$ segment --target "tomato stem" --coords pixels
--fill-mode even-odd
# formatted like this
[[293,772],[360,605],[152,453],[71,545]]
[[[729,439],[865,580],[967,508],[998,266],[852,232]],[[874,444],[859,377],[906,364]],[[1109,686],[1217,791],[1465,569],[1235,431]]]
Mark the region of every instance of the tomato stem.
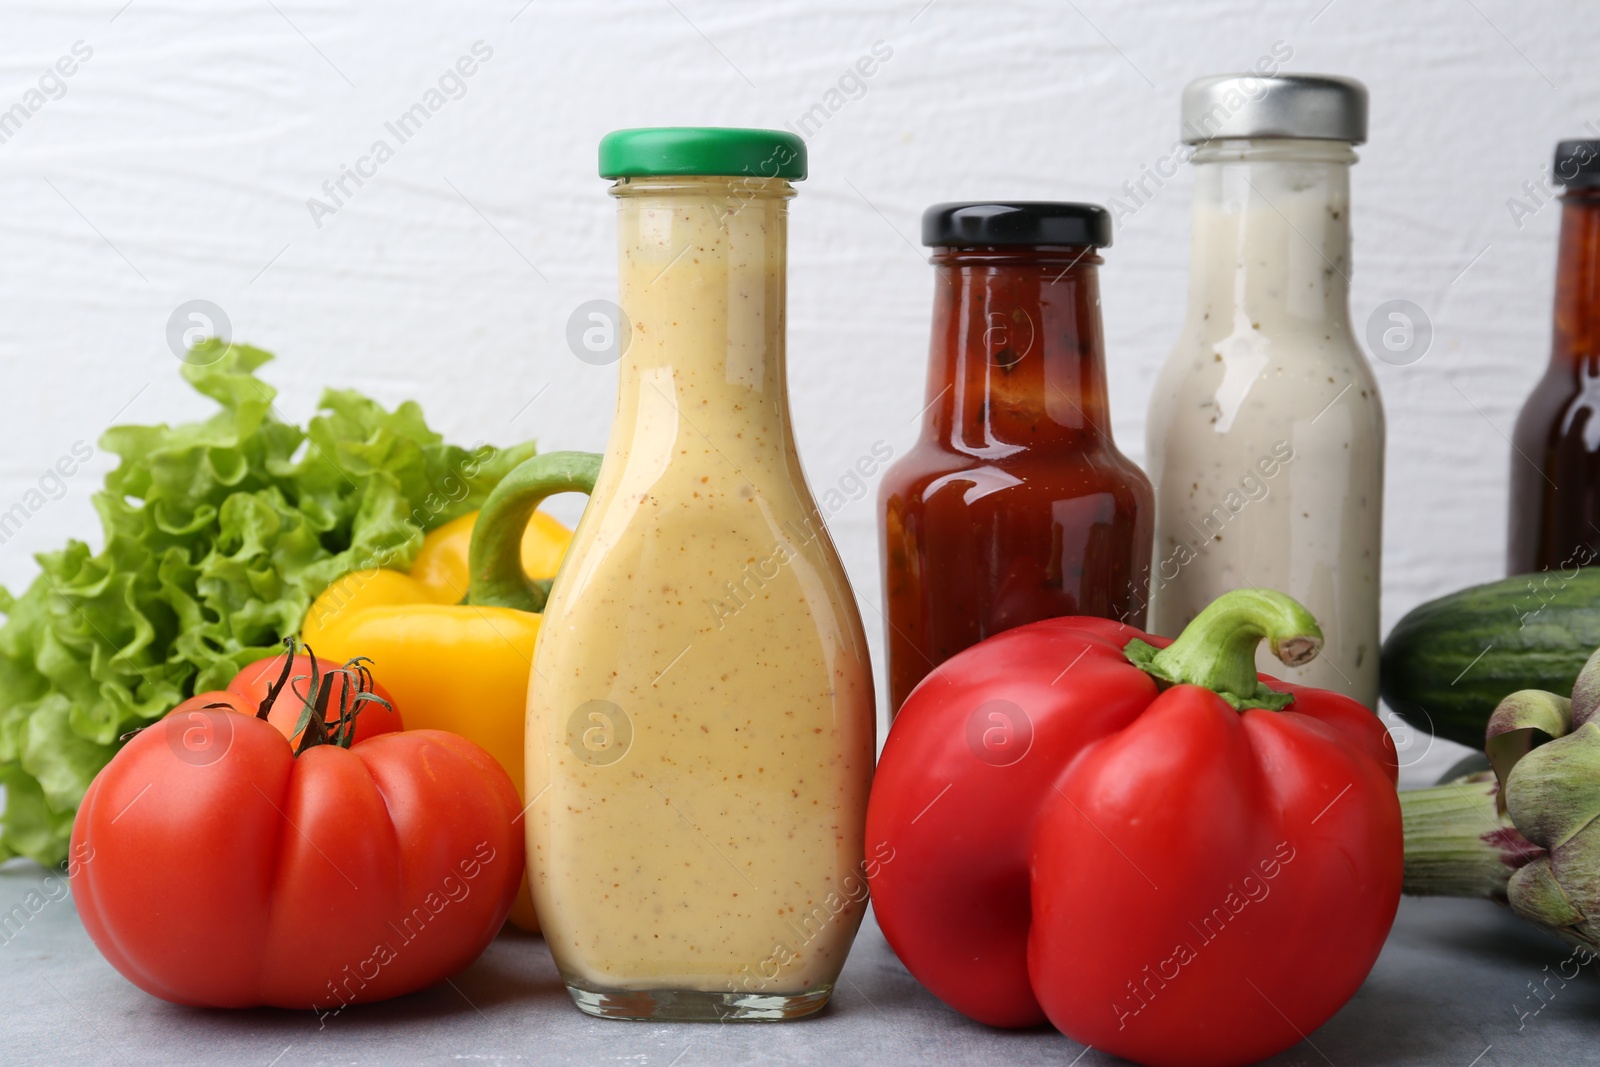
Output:
[[284,638],[284,643],[287,651],[282,672],[276,682],[271,685],[260,704],[256,717],[264,721],[268,719],[270,711],[282,691],[289,682],[294,663],[296,643],[294,636]]
[[[325,706],[319,715],[316,702],[319,691],[319,668],[315,654],[307,647],[307,651],[310,670],[307,690],[303,693],[295,692],[302,700],[302,708],[291,737],[299,735],[302,739],[302,746],[296,754],[304,749],[304,737],[309,729],[312,718],[316,717],[322,722],[325,718]],[[288,656],[292,662],[296,654],[292,645]],[[304,678],[308,676],[301,675],[295,677]]]
[[[375,685],[368,657],[355,657],[338,668],[321,673],[315,653],[309,645],[302,646],[311,668],[309,675],[293,675],[294,663],[301,647],[293,636],[285,639],[287,653],[283,670],[278,679],[269,689],[258,708],[257,717],[265,720],[284,687],[302,700],[302,708],[291,737],[298,735],[301,740],[294,754],[298,756],[314,746],[329,744],[348,749],[353,742],[356,721],[364,703],[375,702],[389,708],[389,703],[372,691]],[[337,685],[340,703],[336,719],[331,730],[326,717]],[[309,685],[303,694],[289,685],[291,680],[308,679]]]
[[294,755],[298,756],[311,748],[321,744],[337,743],[338,730],[343,727],[348,708],[348,685],[354,682],[353,677],[347,675],[348,681],[341,698],[340,718],[334,734],[330,735],[327,726],[327,712],[333,693],[335,677],[340,671],[330,671],[325,674],[319,687],[317,677],[318,671],[315,656],[308,652],[311,665],[310,692],[315,695],[308,699],[297,727],[302,739]]
[[1307,609],[1286,595],[1269,589],[1247,588],[1224,593],[1199,613],[1168,647],[1160,650],[1136,638],[1123,649],[1130,662],[1167,684],[1195,684],[1211,690],[1237,710],[1256,708],[1278,710],[1293,702],[1293,695],[1272,690],[1259,680],[1255,666],[1256,648],[1264,638],[1275,656],[1287,665],[1299,666],[1315,658],[1323,643],[1322,633]]

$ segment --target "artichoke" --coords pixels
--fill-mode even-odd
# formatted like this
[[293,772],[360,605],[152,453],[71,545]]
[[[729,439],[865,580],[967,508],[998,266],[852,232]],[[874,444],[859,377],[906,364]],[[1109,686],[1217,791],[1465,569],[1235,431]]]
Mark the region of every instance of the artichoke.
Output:
[[1484,897],[1510,906],[1515,913],[1590,954],[1600,952],[1600,738],[1600,653],[1597,649],[1580,672],[1570,698],[1537,690],[1522,690],[1501,700],[1489,721],[1485,751],[1492,769],[1466,774],[1434,787],[1401,793],[1405,827],[1405,891],[1410,894]]

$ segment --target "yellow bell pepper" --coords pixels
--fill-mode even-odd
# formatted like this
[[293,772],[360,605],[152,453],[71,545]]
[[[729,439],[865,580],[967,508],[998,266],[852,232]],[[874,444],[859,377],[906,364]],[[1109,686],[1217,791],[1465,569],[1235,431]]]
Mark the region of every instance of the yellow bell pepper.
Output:
[[[479,512],[474,511],[428,532],[422,546],[407,573],[410,578],[432,590],[433,602],[454,604],[465,601],[469,584],[468,556],[472,532]],[[535,512],[524,533],[520,554],[524,572],[532,579],[553,579],[572,537],[572,532],[560,522],[544,512]]]
[[[600,457],[586,453],[551,453],[530,458],[505,476],[478,512],[463,516],[428,533],[409,573],[380,568],[351,572],[331,584],[312,604],[302,626],[301,639],[321,657],[341,661],[365,655],[410,729],[427,728],[455,732],[482,746],[499,761],[522,794],[525,787],[523,736],[528,684],[545,595],[572,535],[560,522],[534,510],[545,497],[563,491],[591,492]],[[526,877],[510,920],[521,929],[538,932]]]

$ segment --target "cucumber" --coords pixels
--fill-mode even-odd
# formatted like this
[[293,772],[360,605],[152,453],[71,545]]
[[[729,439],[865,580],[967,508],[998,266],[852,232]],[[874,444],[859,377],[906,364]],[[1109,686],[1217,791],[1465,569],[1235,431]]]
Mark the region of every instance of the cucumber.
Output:
[[1600,643],[1600,566],[1517,576],[1474,587],[1417,606],[1394,627],[1381,649],[1381,696],[1411,726],[1481,750],[1489,717],[1500,700],[1512,692],[1529,688],[1569,694],[1579,671]]

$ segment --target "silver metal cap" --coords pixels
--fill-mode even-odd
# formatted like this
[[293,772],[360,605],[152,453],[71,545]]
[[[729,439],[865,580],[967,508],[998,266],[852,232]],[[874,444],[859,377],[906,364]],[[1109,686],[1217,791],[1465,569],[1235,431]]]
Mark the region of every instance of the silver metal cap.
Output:
[[1238,138],[1296,138],[1334,140],[1360,145],[1366,141],[1368,102],[1367,87],[1355,79],[1325,75],[1276,75],[1235,74],[1206,76],[1190,82],[1182,94],[1181,138],[1185,143],[1198,144],[1215,139]]

